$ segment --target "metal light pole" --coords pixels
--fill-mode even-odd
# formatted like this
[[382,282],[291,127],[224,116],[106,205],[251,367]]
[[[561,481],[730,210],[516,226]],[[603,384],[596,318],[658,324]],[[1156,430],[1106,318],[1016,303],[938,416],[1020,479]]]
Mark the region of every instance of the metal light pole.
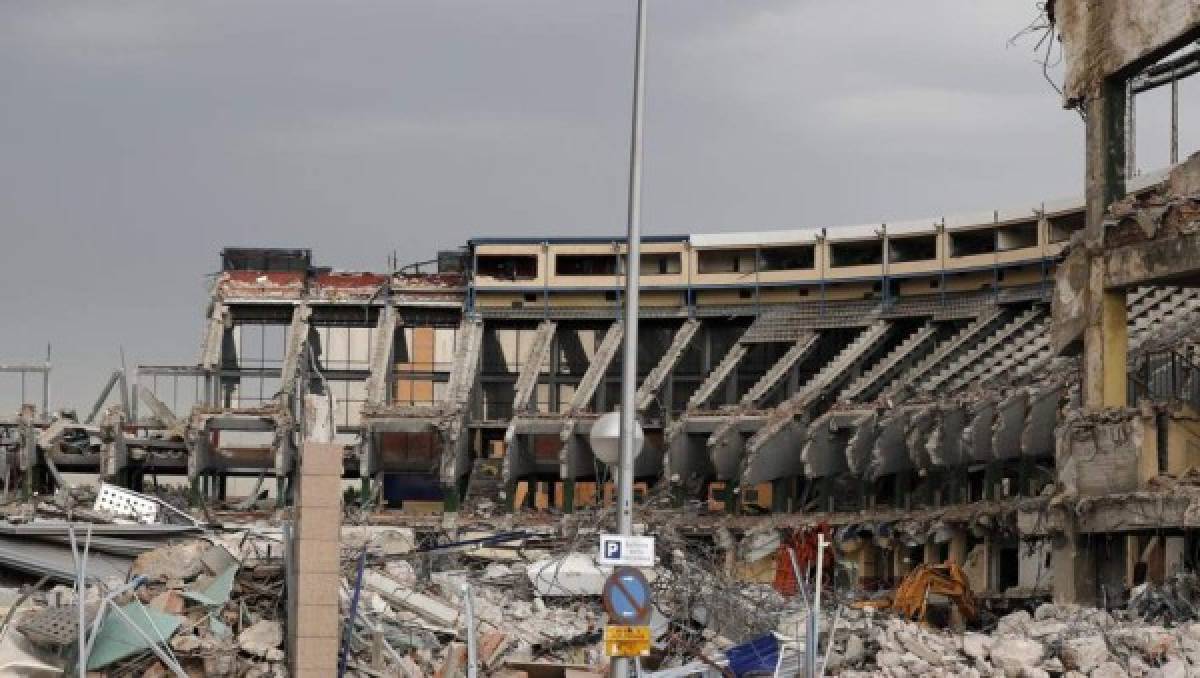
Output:
[[[646,0],[637,0],[634,90],[633,97],[627,223],[627,255],[625,297],[624,346],[622,369],[621,432],[617,487],[617,530],[620,535],[632,535],[633,484],[634,460],[638,451],[635,447],[636,414],[637,364],[640,257],[641,164],[642,152],[646,19]],[[613,677],[624,678],[628,675],[630,662],[628,658],[614,658],[611,664]]]

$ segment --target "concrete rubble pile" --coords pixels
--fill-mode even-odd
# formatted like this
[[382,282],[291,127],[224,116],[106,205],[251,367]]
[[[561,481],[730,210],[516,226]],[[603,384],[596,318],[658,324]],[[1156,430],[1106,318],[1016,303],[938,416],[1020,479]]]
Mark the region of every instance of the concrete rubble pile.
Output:
[[[281,611],[284,579],[280,543],[245,530],[185,534],[173,533],[169,539],[140,542],[128,537],[112,537],[104,528],[122,525],[73,522],[71,539],[75,541],[76,553],[73,557],[70,545],[48,540],[27,544],[28,570],[65,563],[64,569],[50,569],[38,580],[33,571],[24,572],[28,584],[0,590],[6,616],[0,636],[0,675],[76,675],[82,652],[89,675],[185,675],[270,677],[286,675]],[[78,580],[71,582],[73,562],[86,584],[80,597]],[[6,570],[27,568],[6,554]],[[39,518],[23,525],[39,529],[53,524]],[[79,600],[83,597],[83,639],[80,635]],[[122,534],[142,533],[132,528]]]
[[990,633],[973,632],[955,633],[932,629],[869,611],[844,610],[828,662],[829,673],[847,676],[886,676],[897,678],[912,676],[1003,676],[1009,678],[1049,676],[1112,678],[1131,676],[1170,678],[1196,675],[1200,668],[1200,622],[1190,621],[1171,627],[1145,621],[1132,612],[1118,611],[1112,614],[1095,608],[1049,604],[1040,605],[1033,614],[1023,610],[1002,617]]

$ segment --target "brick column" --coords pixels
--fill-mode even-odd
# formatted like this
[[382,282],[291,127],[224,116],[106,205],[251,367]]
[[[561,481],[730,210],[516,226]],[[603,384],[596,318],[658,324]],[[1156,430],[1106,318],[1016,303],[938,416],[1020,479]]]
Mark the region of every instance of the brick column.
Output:
[[316,678],[336,675],[341,626],[339,607],[340,559],[340,530],[342,514],[342,445],[329,443],[305,442],[296,478],[294,514],[293,555],[295,586],[289,595],[288,644],[292,675],[298,678]]

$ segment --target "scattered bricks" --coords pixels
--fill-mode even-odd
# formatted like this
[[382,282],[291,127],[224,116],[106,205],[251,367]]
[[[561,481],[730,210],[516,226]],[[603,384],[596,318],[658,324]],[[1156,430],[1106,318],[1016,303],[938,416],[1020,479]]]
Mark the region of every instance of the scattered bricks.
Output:
[[484,668],[491,669],[498,663],[502,655],[507,651],[511,644],[511,639],[508,634],[501,631],[491,631],[484,634],[479,643],[479,658]]
[[340,444],[306,442],[301,452],[300,474],[306,478],[316,476],[336,476],[340,478],[343,473],[343,461],[344,447]]
[[331,573],[340,574],[340,542],[318,539],[312,539],[301,537],[296,542],[297,573]]

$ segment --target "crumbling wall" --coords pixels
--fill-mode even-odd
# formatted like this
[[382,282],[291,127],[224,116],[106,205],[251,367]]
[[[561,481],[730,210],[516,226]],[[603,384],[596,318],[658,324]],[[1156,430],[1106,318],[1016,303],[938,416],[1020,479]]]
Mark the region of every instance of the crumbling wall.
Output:
[[1055,22],[1063,46],[1067,72],[1064,88],[1066,103],[1071,104],[1085,98],[1094,86],[1110,76],[1152,59],[1160,58],[1164,52],[1181,46],[1200,30],[1200,0],[1055,0],[1047,8]]
[[1144,441],[1144,423],[1138,410],[1126,408],[1105,411],[1092,415],[1077,413],[1059,429],[1056,454],[1059,482],[1063,491],[1069,495],[1092,496],[1137,490],[1139,482],[1139,467]]

